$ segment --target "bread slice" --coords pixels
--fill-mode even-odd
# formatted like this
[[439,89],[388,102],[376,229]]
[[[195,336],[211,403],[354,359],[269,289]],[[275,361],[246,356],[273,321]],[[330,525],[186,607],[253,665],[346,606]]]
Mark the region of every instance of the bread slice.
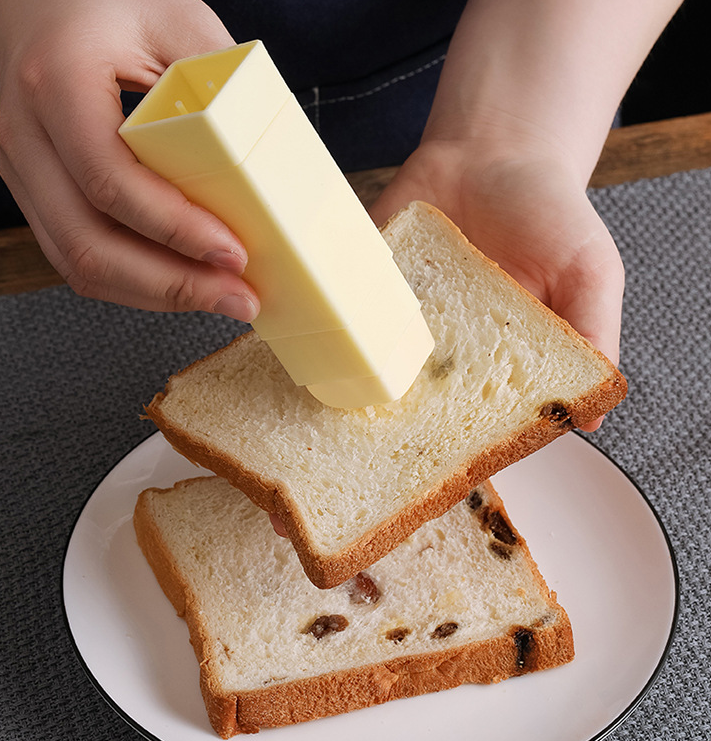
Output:
[[574,427],[592,421],[615,406],[626,394],[626,382],[617,369],[566,323],[519,286],[495,264],[471,246],[458,229],[437,210],[423,203],[413,203],[394,217],[382,230],[398,265],[413,288],[435,340],[435,350],[409,391],[397,402],[354,410],[331,409],[316,400],[303,388],[295,386],[267,346],[253,331],[173,377],[146,410],[176,450],[238,486],[260,507],[281,517],[310,579],[324,589],[342,583],[387,553],[426,521],[439,516],[464,497],[473,486]]
[[138,541],[161,586],[188,627],[200,668],[201,688],[211,724],[221,737],[342,713],[391,700],[454,687],[466,682],[489,683],[568,662],[574,657],[572,630],[567,615],[547,588],[522,537],[511,524],[493,487],[487,481],[441,518],[427,523],[387,556],[340,587],[319,590],[306,577],[290,542],[274,533],[265,514],[220,477],[203,477],[180,482],[170,489],[148,489],[140,495],[133,517]]

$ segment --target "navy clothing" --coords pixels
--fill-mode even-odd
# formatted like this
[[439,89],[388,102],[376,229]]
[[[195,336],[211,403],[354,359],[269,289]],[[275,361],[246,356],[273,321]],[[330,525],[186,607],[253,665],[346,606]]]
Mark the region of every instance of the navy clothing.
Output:
[[399,164],[417,147],[431,107],[442,64],[446,53],[446,43],[440,43],[364,78],[333,85],[319,86],[297,92],[297,98],[341,169],[347,172]]
[[[269,53],[341,168],[346,172],[399,164],[417,147],[428,115],[450,38],[465,4],[464,0],[263,0],[207,0],[237,42],[262,39]],[[9,193],[0,181],[0,227],[20,223],[21,216]],[[127,115],[141,96],[124,93],[124,110]]]
[[450,37],[464,6],[463,0],[318,0],[207,0],[237,42],[258,38],[263,40],[272,57],[292,90],[297,91],[316,86],[332,86],[362,79],[385,70],[423,52]]
[[207,0],[237,41],[260,38],[342,170],[352,171],[399,164],[416,148],[429,112],[448,44],[466,0],[295,0]]

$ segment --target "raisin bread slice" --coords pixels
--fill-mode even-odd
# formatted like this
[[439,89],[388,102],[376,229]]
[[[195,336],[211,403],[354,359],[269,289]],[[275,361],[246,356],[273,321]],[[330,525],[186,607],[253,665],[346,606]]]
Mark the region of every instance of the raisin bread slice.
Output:
[[161,586],[180,616],[186,620],[200,669],[201,689],[211,724],[221,737],[342,713],[391,700],[454,687],[464,683],[489,683],[569,662],[574,656],[572,632],[567,615],[547,588],[520,534],[512,525],[494,488],[487,481],[442,517],[426,524],[388,555],[346,583],[329,590],[319,590],[306,577],[291,544],[273,532],[266,517],[250,500],[219,477],[203,477],[180,482],[170,489],[148,489],[140,495],[133,517],[138,541]]
[[464,497],[471,487],[574,427],[586,424],[612,409],[626,394],[626,380],[604,356],[470,244],[458,229],[435,208],[416,202],[395,216],[382,230],[398,264],[422,304],[423,313],[435,340],[435,350],[409,391],[397,402],[354,410],[328,408],[292,382],[266,344],[251,332],[171,378],[146,410],[176,450],[241,488],[259,507],[279,515],[310,579],[324,589],[341,583],[386,554],[424,522],[440,515]]

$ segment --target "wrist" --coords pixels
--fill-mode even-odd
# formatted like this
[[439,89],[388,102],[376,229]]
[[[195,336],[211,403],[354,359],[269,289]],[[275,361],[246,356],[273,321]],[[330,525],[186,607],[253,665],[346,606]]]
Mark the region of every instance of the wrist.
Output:
[[586,182],[592,173],[622,97],[650,47],[680,0],[655,0],[648,5],[634,0],[601,0],[592,4],[567,0],[478,0],[467,4],[450,46],[423,140],[473,140],[487,146],[527,150],[531,147],[557,152],[568,160]]
[[490,158],[549,159],[560,162],[586,185],[596,164],[614,118],[618,102],[615,96],[591,96],[574,100],[561,92],[539,87],[535,93],[518,80],[512,80],[514,73],[505,73],[503,65],[501,70],[488,72],[486,76],[475,75],[469,78],[467,88],[439,90],[440,100],[436,99],[422,137],[422,144],[438,141],[454,143],[480,151]]
[[440,172],[443,179],[450,178],[452,172],[465,173],[479,182],[488,181],[491,176],[502,177],[505,172],[539,171],[547,173],[561,182],[567,182],[571,188],[584,191],[588,183],[590,173],[571,152],[565,142],[556,137],[555,133],[513,117],[498,114],[484,116],[479,120],[470,120],[460,128],[428,127],[415,155],[419,160],[429,162],[434,170]]

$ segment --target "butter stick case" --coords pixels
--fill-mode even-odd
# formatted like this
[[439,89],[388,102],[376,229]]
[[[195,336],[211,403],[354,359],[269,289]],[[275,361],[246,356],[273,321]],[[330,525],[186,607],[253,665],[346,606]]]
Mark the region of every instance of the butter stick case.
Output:
[[118,131],[140,161],[175,185],[189,199],[214,213],[238,235],[248,251],[249,261],[243,277],[257,291],[262,307],[252,326],[268,344],[297,385],[304,385],[325,404],[352,409],[398,399],[411,385],[432,350],[434,344],[414,294],[394,262],[390,250],[273,63],[261,41],[253,41],[210,54],[180,60],[171,65]]

